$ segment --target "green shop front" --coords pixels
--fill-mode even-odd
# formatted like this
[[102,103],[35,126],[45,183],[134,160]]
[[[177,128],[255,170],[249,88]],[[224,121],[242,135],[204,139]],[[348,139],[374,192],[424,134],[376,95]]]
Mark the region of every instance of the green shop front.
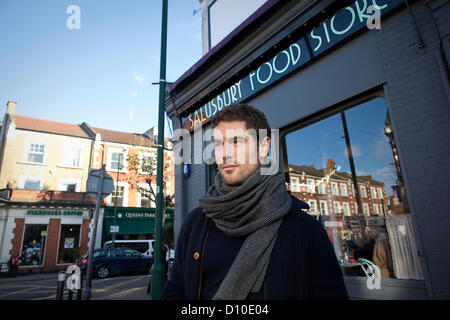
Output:
[[[102,238],[101,242],[102,246],[107,241],[112,240],[112,231],[116,230],[116,240],[130,240],[153,239],[155,231],[155,208],[127,207],[105,207],[102,228]],[[165,212],[165,216],[163,224],[164,227],[173,224],[174,218],[174,208],[167,208]]]

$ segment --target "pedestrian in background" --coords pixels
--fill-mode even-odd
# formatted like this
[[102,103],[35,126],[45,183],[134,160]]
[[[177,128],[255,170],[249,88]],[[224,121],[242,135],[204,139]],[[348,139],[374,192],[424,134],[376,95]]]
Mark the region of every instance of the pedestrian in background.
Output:
[[16,277],[17,273],[17,271],[19,264],[19,254],[16,252],[11,258],[9,262],[10,274],[10,276],[15,277]]

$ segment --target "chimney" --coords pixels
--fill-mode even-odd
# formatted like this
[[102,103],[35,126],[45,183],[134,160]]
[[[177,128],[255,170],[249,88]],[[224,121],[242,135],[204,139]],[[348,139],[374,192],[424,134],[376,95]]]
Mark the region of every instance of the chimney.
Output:
[[6,113],[12,115],[14,115],[16,106],[16,102],[10,101],[8,101],[7,104],[7,109]]
[[330,159],[327,160],[327,170],[328,172],[332,171],[336,169],[336,166],[334,160],[330,158]]

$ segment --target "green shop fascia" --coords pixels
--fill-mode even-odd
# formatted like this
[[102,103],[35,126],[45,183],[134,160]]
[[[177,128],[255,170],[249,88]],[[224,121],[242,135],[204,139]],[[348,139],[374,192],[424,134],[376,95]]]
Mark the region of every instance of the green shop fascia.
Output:
[[[129,207],[117,207],[117,212],[115,206],[104,208],[103,228],[102,237],[102,244],[111,238],[110,227],[114,225],[114,216],[117,214],[115,225],[119,226],[119,230],[118,235],[155,234],[155,208]],[[174,218],[174,208],[166,208],[166,217],[164,221],[164,226],[171,224],[173,224]]]

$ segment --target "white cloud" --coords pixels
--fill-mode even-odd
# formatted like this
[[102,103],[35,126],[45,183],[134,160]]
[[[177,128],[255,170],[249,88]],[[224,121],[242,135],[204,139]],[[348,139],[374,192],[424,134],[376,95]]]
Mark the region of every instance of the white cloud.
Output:
[[133,91],[130,93],[130,97],[132,98],[134,98],[138,95],[137,91]]
[[144,85],[145,79],[143,76],[138,74],[139,73],[133,72],[133,80],[139,82],[137,83],[141,86]]

